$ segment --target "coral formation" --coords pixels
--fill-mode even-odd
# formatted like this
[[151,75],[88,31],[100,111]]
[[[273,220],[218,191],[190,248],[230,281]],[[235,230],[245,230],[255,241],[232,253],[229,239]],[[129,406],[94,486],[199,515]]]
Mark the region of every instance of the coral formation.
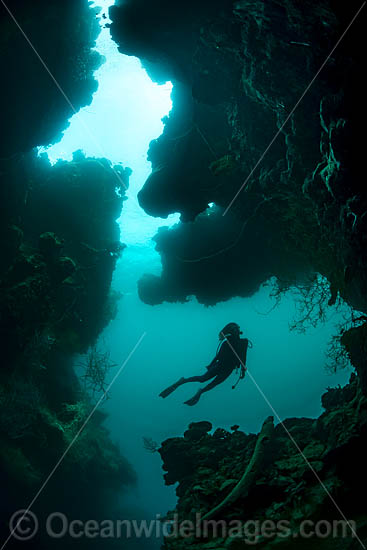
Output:
[[[52,509],[79,517],[103,517],[107,509],[112,514],[117,514],[119,490],[135,482],[135,473],[109,438],[109,433],[102,425],[105,415],[97,411],[90,417],[94,404],[93,395],[84,388],[74,372],[75,355],[93,350],[97,337],[115,313],[114,303],[118,297],[110,294],[111,278],[117,259],[122,251],[119,228],[116,222],[121,210],[130,172],[121,166],[112,167],[108,161],[101,159],[89,159],[78,153],[71,163],[59,162],[52,167],[46,157],[39,158],[34,152],[1,162],[3,183],[2,194],[6,208],[1,224],[4,236],[9,237],[0,264],[0,326],[2,357],[2,367],[0,371],[0,454],[2,493],[5,504],[2,510],[4,518],[29,503],[65,451],[71,446],[62,464],[48,484],[46,493],[33,507],[40,520]],[[91,389],[105,390],[105,380],[100,377],[101,369],[86,372],[96,386]],[[41,536],[31,542],[41,548],[49,545]],[[93,486],[93,500],[88,496]]]
[[[352,104],[364,104],[358,81],[364,63],[356,40],[361,30],[361,18],[357,18],[337,48],[333,48],[357,12],[358,6],[325,2],[272,1],[264,3],[251,0],[177,3],[137,0],[118,3],[111,9],[112,33],[123,52],[140,56],[151,75],[158,81],[170,79],[175,81],[174,108],[167,120],[163,135],[151,144],[149,155],[154,170],[139,195],[141,204],[148,213],[158,216],[180,211],[182,223],[155,236],[163,264],[162,277],[146,276],[140,283],[140,297],[149,304],[181,300],[194,294],[201,303],[210,304],[236,296],[251,296],[271,275],[298,285],[310,273],[320,272],[352,306],[363,311],[366,307],[365,229],[367,204],[365,191],[360,184],[357,166],[362,154],[360,137],[363,130],[359,119],[353,115]],[[217,206],[206,211],[211,202]]]
[[94,12],[85,0],[67,0],[51,3],[46,0],[37,0],[31,3],[21,0],[16,0],[11,2],[3,2],[0,7],[0,11],[2,67],[5,76],[0,90],[2,129],[3,138],[0,145],[0,157],[10,156],[16,153],[28,151],[34,147],[51,144],[67,125],[67,120],[83,106],[90,103],[98,85],[92,73],[100,66],[101,59],[98,53],[93,49],[99,30],[98,22]]
[[[302,520],[333,519],[343,520],[334,504],[333,498],[348,519],[355,519],[359,538],[365,540],[367,533],[367,521],[363,502],[366,479],[363,452],[367,426],[367,400],[361,390],[358,378],[353,375],[349,384],[343,388],[327,391],[322,400],[325,411],[318,419],[290,418],[267,433],[263,431],[272,427],[272,420],[266,422],[260,435],[246,434],[238,429],[231,433],[218,427],[211,435],[211,423],[193,423],[184,436],[166,440],[159,450],[162,458],[166,484],[178,483],[176,491],[178,498],[177,508],[168,515],[173,518],[177,513],[180,521],[190,519],[195,522],[199,513],[202,521],[216,518],[224,521],[263,521],[270,519],[275,522],[287,521],[289,531],[287,537],[259,536],[256,548],[292,548],[294,533],[298,533]],[[208,531],[200,539],[167,537],[164,547],[171,550],[234,549],[239,550],[249,547],[244,535],[222,538],[221,533]],[[297,540],[301,547],[324,549],[334,548],[353,549],[360,545],[350,530],[345,539],[326,538]],[[259,448],[264,437],[266,445],[260,463]],[[190,436],[195,431],[196,437]]]

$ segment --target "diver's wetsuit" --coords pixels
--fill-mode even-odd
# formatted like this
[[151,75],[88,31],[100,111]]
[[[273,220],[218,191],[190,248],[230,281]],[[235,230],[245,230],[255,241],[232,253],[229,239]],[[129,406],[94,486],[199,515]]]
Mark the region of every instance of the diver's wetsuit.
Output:
[[190,382],[204,382],[213,378],[213,381],[202,389],[202,392],[210,390],[228,378],[232,373],[234,369],[241,365],[241,360],[244,366],[246,362],[246,358],[248,343],[247,339],[234,338],[230,336],[223,341],[217,354],[213,360],[207,368],[209,370],[204,375],[185,378],[183,383]]
[[[234,337],[230,335],[224,339],[214,359],[207,368],[207,372],[202,375],[186,378],[182,378],[177,382],[162,392],[160,397],[166,397],[181,385],[190,382],[205,382],[213,378],[211,382],[203,388],[199,390],[198,394],[206,392],[214,388],[228,378],[235,368],[241,365],[245,365],[248,345],[248,340]],[[185,403],[188,404],[196,404],[200,395]]]

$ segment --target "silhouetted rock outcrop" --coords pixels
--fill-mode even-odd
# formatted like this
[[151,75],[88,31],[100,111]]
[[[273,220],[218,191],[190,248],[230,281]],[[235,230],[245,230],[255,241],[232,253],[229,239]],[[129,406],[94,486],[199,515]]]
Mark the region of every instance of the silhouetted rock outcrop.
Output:
[[[34,152],[19,157],[1,161],[5,214],[1,221],[6,246],[0,260],[0,343],[2,359],[0,373],[0,474],[3,504],[3,519],[0,535],[4,541],[8,534],[5,524],[13,513],[29,504],[38,490],[70,445],[60,468],[55,471],[45,490],[32,508],[41,524],[51,511],[57,510],[67,516],[86,520],[117,515],[119,494],[124,487],[135,483],[135,471],[110,440],[108,431],[103,425],[105,415],[97,411],[88,419],[95,403],[73,371],[75,357],[93,347],[100,332],[115,315],[117,296],[110,292],[111,277],[122,249],[119,226],[116,221],[120,213],[130,173],[121,166],[113,167],[105,159],[90,159],[77,154],[72,162],[59,162],[52,167],[46,157],[40,159]],[[36,548],[49,547],[50,541],[43,528],[37,537],[29,543]]]
[[[233,433],[220,429],[197,440],[193,440],[186,437],[169,439],[163,443],[160,451],[167,484],[178,483],[177,490],[178,502],[176,510],[168,515],[173,518],[177,514],[179,522],[187,519],[196,522],[199,513],[202,526],[201,536],[185,538],[167,537],[164,547],[171,550],[242,549],[247,548],[245,532],[242,537],[222,537],[219,526],[217,534],[209,529],[203,537],[205,517],[212,519],[214,509],[219,511],[213,519],[226,521],[228,527],[231,521],[250,522],[270,520],[276,524],[282,520],[287,522],[288,535],[279,537],[262,535],[259,529],[257,548],[291,548],[302,521],[343,520],[338,507],[349,520],[356,520],[357,532],[362,541],[367,539],[367,520],[364,503],[364,496],[367,479],[364,462],[364,443],[367,431],[367,400],[361,391],[357,377],[352,376],[351,382],[343,388],[333,390],[333,402],[329,392],[322,398],[327,410],[317,419],[297,418],[285,420],[283,426],[278,424],[266,444],[260,470],[253,469],[254,475],[244,492],[236,491],[245,477],[250,464],[254,462],[256,444],[261,438],[238,430]],[[353,549],[358,547],[358,542],[350,530],[344,539],[339,531],[339,538],[299,538],[300,547],[323,549],[336,548]]]
[[[356,105],[363,110],[364,102],[359,81],[364,62],[358,38],[362,30],[363,13],[358,17],[340,43],[333,49],[361,6],[354,3],[277,1],[261,2],[251,0],[203,2],[164,2],[139,0],[118,2],[111,10],[113,36],[124,52],[140,56],[151,75],[158,80],[170,79],[175,81],[174,107],[161,137],[151,143],[149,155],[154,170],[139,195],[140,203],[149,214],[161,216],[180,211],[184,223],[159,233],[155,238],[163,265],[162,277],[147,275],[140,281],[140,296],[146,303],[155,304],[165,301],[183,301],[194,294],[201,303],[210,304],[236,296],[251,296],[272,274],[283,282],[299,284],[312,272],[320,272],[330,281],[334,298],[338,292],[351,304],[362,311],[366,309],[366,222],[367,202],[358,167],[363,154],[361,119],[353,110]],[[216,203],[214,208],[206,210],[209,203]],[[241,193],[232,201],[242,186]]]
[[90,103],[98,85],[92,73],[100,66],[101,57],[93,48],[100,28],[95,13],[85,0],[64,0],[60,2],[15,0],[10,2],[5,2],[12,16],[2,3],[0,6],[2,81],[0,89],[1,127],[0,157],[5,157],[21,152],[26,152],[36,146],[47,145],[55,141],[66,127],[71,116],[82,107]]

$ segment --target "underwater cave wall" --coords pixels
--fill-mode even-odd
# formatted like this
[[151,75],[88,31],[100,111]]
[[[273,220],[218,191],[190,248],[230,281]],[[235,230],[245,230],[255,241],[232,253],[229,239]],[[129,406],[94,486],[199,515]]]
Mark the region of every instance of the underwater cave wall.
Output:
[[81,107],[90,103],[98,85],[92,74],[101,63],[101,57],[93,48],[99,32],[99,25],[95,15],[95,10],[91,9],[86,0],[64,0],[60,2],[14,0],[5,3],[12,16],[2,3],[0,7],[0,47],[2,63],[2,80],[0,88],[1,116],[1,132],[0,157],[5,157],[20,152],[26,152],[35,147],[52,143],[67,126],[67,120]]
[[[5,541],[9,534],[7,523],[13,513],[28,506],[71,443],[77,438],[31,508],[42,526],[50,512],[61,512],[71,519],[89,520],[118,517],[120,492],[137,481],[135,471],[113,443],[104,424],[105,414],[98,410],[83,428],[98,396],[90,396],[74,371],[75,358],[94,349],[99,334],[115,314],[118,295],[110,292],[110,284],[117,259],[123,251],[117,219],[120,215],[130,172],[121,166],[112,167],[106,159],[87,159],[79,151],[71,163],[59,162],[52,167],[46,156],[38,157],[34,147],[47,145],[59,138],[74,110],[89,104],[97,85],[93,74],[102,59],[93,49],[100,28],[94,13],[86,0],[68,0],[57,2],[15,0],[8,4],[21,30],[4,6],[0,6],[0,44],[3,74],[1,86],[0,225],[2,240],[0,263],[0,339],[2,352],[0,374],[0,426],[1,542]],[[84,548],[84,542],[74,539],[51,540],[41,531],[36,537],[26,543],[28,548],[63,547],[67,544]],[[20,542],[11,538],[8,548],[17,548]],[[88,548],[94,547],[94,541],[87,540]]]
[[[122,52],[140,56],[152,77],[159,81],[170,79],[175,82],[174,106],[161,137],[151,143],[149,154],[154,169],[139,195],[140,203],[149,214],[161,217],[180,211],[182,223],[156,235],[157,248],[162,257],[162,277],[146,276],[140,281],[140,297],[149,304],[186,299],[194,294],[201,303],[210,304],[236,296],[250,296],[271,275],[288,284],[303,282],[314,272],[320,272],[330,280],[333,295],[338,292],[355,308],[366,310],[366,280],[365,272],[366,194],[360,183],[358,159],[364,153],[360,138],[362,126],[352,106],[363,104],[359,82],[363,59],[357,42],[362,29],[358,18],[338,46],[334,48],[360,6],[355,3],[278,1],[262,2],[252,0],[176,3],[138,0],[118,3],[109,11],[113,21],[111,31]],[[232,206],[232,200],[245,181],[245,185]],[[294,107],[307,88],[306,93],[293,113]],[[207,211],[208,203],[216,206]],[[277,139],[269,146],[278,131]]]
[[[14,198],[8,202],[8,223],[4,229],[5,246],[1,264],[0,289],[0,326],[2,357],[0,377],[0,464],[2,491],[2,517],[8,518],[15,510],[25,508],[77,434],[78,438],[32,508],[42,522],[51,511],[64,512],[70,518],[86,519],[117,515],[119,493],[126,486],[135,483],[135,472],[109,438],[109,432],[102,426],[106,416],[97,410],[80,433],[99,395],[91,397],[74,373],[74,359],[80,354],[89,353],[101,331],[115,315],[118,296],[110,293],[110,284],[116,261],[123,249],[116,220],[120,214],[130,172],[120,167],[113,168],[105,159],[89,159],[78,153],[70,163],[61,161],[52,167],[46,156],[40,158],[33,152],[1,163],[3,182],[4,200]],[[50,546],[43,533],[32,542],[36,547]]]

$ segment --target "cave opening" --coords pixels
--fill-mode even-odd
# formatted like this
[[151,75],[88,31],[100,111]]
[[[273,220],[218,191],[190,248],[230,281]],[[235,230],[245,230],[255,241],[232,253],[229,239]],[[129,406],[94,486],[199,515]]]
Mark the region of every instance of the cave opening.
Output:
[[106,158],[114,165],[122,163],[132,170],[127,191],[128,200],[124,206],[120,220],[122,231],[121,237],[124,244],[132,246],[147,243],[159,226],[171,225],[177,221],[178,217],[172,214],[167,220],[157,220],[145,214],[139,206],[136,196],[151,171],[151,166],[147,159],[147,153],[150,142],[161,134],[164,126],[162,119],[168,115],[172,107],[172,82],[167,82],[160,85],[152,81],[137,58],[121,54],[110,35],[108,9],[114,4],[114,0],[95,0],[90,7],[100,9],[98,14],[101,30],[96,42],[95,50],[105,59],[94,74],[99,86],[93,97],[91,104],[81,109],[70,119],[68,128],[64,131],[62,139],[49,147],[40,147],[39,154],[46,153],[52,163],[62,160],[71,161],[74,151],[81,150],[87,157]]

